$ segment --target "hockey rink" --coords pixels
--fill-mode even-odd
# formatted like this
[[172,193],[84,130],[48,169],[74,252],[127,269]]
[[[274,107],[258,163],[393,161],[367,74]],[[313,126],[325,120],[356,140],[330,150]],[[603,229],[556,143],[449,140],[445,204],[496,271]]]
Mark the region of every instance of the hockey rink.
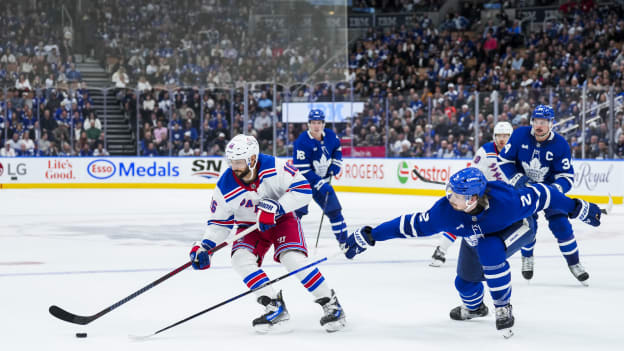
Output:
[[[622,350],[624,321],[624,208],[615,205],[612,215],[603,217],[603,225],[597,229],[573,220],[582,262],[590,274],[589,287],[583,287],[570,273],[541,215],[537,242],[534,279],[529,284],[521,277],[519,253],[511,258],[515,324],[513,337],[507,341],[495,330],[492,301],[485,295],[490,314],[485,318],[461,322],[450,320],[449,311],[460,303],[454,284],[458,242],[449,249],[447,264],[440,268],[428,267],[437,239],[427,238],[381,242],[350,262],[342,256],[319,265],[330,286],[335,290],[346,313],[348,326],[342,331],[328,335],[319,325],[322,310],[294,276],[273,285],[282,290],[290,314],[292,331],[275,335],[255,334],[250,321],[265,312],[252,294],[143,341],[136,341],[128,335],[147,335],[245,291],[246,287],[230,266],[228,248],[215,253],[211,270],[195,271],[190,268],[86,326],[59,321],[48,313],[49,305],[57,305],[78,315],[92,315],[186,262],[193,241],[202,238],[211,190],[51,190],[0,190],[0,350],[192,350],[488,350],[497,348],[515,350]],[[437,198],[414,196],[338,193],[350,231],[364,224],[374,225],[404,213],[427,209]],[[319,225],[320,209],[313,203],[310,214],[302,220],[311,253]],[[325,218],[319,249],[313,257],[332,255],[338,248]],[[265,270],[272,279],[286,272],[272,261],[272,249],[265,260]],[[77,332],[89,333],[86,339],[75,338]]]

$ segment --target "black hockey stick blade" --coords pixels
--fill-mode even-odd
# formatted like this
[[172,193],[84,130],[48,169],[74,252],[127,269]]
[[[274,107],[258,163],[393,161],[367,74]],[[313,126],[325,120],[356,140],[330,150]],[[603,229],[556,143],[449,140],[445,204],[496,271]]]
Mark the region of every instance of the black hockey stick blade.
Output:
[[[99,318],[140,295],[156,286],[181,272],[193,264],[189,261],[164,275],[126,297],[105,308],[96,314],[89,316],[81,316],[70,313],[55,305],[49,307],[49,312],[55,317],[67,322],[76,324],[85,325]],[[209,251],[209,255],[225,247],[235,240],[239,239],[258,229],[258,224],[255,224],[236,234],[231,240],[223,242],[210,250]]]
[[49,307],[49,313],[57,318],[67,322],[81,325],[85,325],[89,323],[97,317],[95,316],[81,316],[73,314],[55,305]]
[[441,185],[446,185],[446,183],[444,182],[432,180],[426,178],[419,172],[415,169],[413,169],[412,172],[415,175],[422,181],[426,183],[436,184]]

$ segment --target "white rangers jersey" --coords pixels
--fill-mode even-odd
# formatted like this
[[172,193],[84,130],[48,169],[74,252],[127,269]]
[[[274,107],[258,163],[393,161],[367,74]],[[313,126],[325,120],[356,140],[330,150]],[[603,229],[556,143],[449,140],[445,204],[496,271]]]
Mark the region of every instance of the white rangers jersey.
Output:
[[480,147],[477,151],[473,160],[473,165],[481,170],[489,181],[497,180],[508,181],[504,174],[500,169],[497,161],[499,152],[496,147],[495,142],[488,142]]
[[312,198],[312,191],[309,183],[297,169],[284,161],[278,160],[269,155],[259,154],[257,169],[258,175],[256,181],[251,184],[246,184],[236,177],[229,167],[219,178],[211,200],[210,211],[204,238],[216,243],[221,242],[226,239],[234,225],[241,227],[247,227],[257,223],[257,205],[261,199],[271,199],[279,201],[285,212],[289,213],[308,204]]

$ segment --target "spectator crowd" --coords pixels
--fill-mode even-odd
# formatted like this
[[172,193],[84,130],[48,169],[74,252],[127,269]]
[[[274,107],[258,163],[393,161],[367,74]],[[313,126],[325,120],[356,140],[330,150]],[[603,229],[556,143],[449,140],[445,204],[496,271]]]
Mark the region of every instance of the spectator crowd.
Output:
[[[140,155],[221,155],[229,137],[242,132],[258,136],[262,151],[288,157],[297,134],[307,129],[306,123],[281,123],[282,102],[364,101],[364,111],[346,121],[329,124],[343,140],[344,146],[365,147],[387,146],[387,155],[397,157],[470,157],[477,146],[492,139],[491,132],[496,121],[507,120],[516,126],[529,124],[531,111],[538,104],[551,104],[556,111],[556,130],[568,139],[575,157],[582,156],[581,113],[584,93],[587,125],[585,157],[607,158],[611,149],[618,158],[624,157],[623,117],[624,67],[624,13],[618,4],[602,7],[586,0],[561,8],[560,16],[536,27],[521,18],[508,18],[502,10],[490,19],[480,20],[478,4],[466,1],[458,12],[449,13],[437,27],[427,16],[415,16],[412,25],[370,28],[358,39],[351,41],[345,66],[331,64],[326,73],[347,69],[346,82],[302,84],[277,84],[275,97],[273,84],[251,83],[245,120],[243,83],[261,81],[294,82],[314,78],[311,73],[332,56],[316,38],[289,38],[279,28],[263,22],[249,35],[248,15],[262,11],[262,1],[185,1],[177,3],[158,1],[101,0],[87,13],[97,28],[96,54],[111,74],[111,83],[119,88],[118,101],[139,140]],[[65,142],[73,154],[84,154],[99,149],[104,132],[96,135],[90,116],[88,92],[79,84],[72,95],[53,89],[63,71],[73,70],[70,47],[59,54],[60,64],[53,66],[46,57],[42,70],[52,70],[54,82],[40,98],[27,95],[19,71],[10,78],[15,85],[6,99],[10,111],[21,111],[2,115],[11,149],[25,137],[37,142],[43,135],[34,135],[37,128],[62,153]],[[440,8],[441,2],[382,1],[380,11],[412,11]],[[607,126],[610,100],[615,101],[614,133]],[[59,48],[68,47],[62,36],[46,40]],[[352,8],[374,6],[374,1],[355,1]],[[20,118],[35,115],[40,117],[19,127]],[[36,32],[25,42],[42,40]],[[35,80],[38,73],[23,78]],[[58,125],[52,128],[47,116]],[[10,17],[0,20],[12,24]]]

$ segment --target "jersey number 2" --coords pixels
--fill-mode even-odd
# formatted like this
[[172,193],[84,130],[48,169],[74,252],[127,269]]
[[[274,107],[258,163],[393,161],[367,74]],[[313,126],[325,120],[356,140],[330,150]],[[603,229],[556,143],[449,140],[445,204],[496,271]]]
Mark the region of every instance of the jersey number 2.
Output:
[[531,197],[528,193],[527,195],[522,195],[521,198],[522,207],[529,206],[531,205]]

